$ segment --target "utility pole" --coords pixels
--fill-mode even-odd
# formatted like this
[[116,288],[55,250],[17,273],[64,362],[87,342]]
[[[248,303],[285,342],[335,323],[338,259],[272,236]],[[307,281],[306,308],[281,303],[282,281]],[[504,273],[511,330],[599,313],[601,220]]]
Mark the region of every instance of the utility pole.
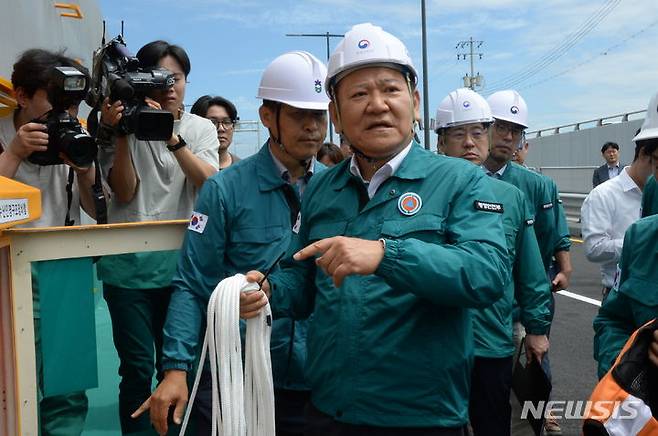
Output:
[[480,52],[476,53],[475,50],[480,49],[484,42],[482,41],[475,40],[471,37],[467,40],[458,42],[455,48],[463,50],[468,47],[469,49],[467,53],[457,53],[457,60],[461,59],[466,60],[468,55],[470,62],[470,77],[468,73],[463,77],[464,86],[473,90],[477,87],[481,87],[484,77],[479,74],[479,71],[475,76],[474,69],[474,58],[477,56],[481,60],[484,54]]
[[[293,37],[321,37],[326,38],[326,48],[327,62],[329,61],[330,55],[330,38],[341,38],[345,36],[342,34],[332,34],[328,32],[323,33],[319,33],[315,34],[310,33],[306,34],[305,33],[297,34],[287,34],[284,36]],[[333,142],[333,130],[331,120],[329,120],[329,132],[330,142],[334,143]]]
[[424,143],[425,149],[430,150],[430,136],[429,107],[428,84],[427,59],[427,45],[426,22],[426,9],[425,0],[421,0],[422,35],[422,46],[423,90],[424,110],[423,123]]

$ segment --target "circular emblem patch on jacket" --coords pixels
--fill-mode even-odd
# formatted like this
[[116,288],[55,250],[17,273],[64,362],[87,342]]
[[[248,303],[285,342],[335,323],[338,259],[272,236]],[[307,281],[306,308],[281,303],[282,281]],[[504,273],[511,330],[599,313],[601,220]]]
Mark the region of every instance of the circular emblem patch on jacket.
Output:
[[404,215],[408,216],[412,216],[418,212],[422,206],[422,202],[421,198],[417,193],[409,192],[401,195],[398,201],[398,208],[400,212]]

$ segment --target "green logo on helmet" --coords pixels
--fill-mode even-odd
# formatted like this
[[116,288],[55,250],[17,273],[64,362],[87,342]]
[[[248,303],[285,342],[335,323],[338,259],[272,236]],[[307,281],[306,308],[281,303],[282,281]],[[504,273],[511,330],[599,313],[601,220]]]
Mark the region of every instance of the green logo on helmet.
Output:
[[322,82],[320,80],[316,80],[315,83],[315,90],[317,93],[321,93],[322,91]]

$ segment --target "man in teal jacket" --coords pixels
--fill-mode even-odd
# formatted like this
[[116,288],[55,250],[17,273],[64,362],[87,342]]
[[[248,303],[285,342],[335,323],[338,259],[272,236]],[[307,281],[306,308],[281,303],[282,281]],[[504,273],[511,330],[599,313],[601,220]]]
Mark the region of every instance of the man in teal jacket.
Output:
[[[476,436],[491,434],[502,436],[510,435],[511,411],[510,398],[513,361],[515,350],[513,339],[512,311],[515,298],[519,302],[521,321],[526,330],[526,347],[528,356],[540,362],[548,347],[547,333],[550,325],[550,290],[533,228],[534,220],[530,214],[525,196],[520,190],[512,185],[490,177],[488,181],[493,191],[493,197],[485,203],[493,212],[502,214],[503,223],[510,260],[513,264],[512,279],[505,288],[503,297],[488,307],[473,310],[475,353],[469,408],[471,426]],[[485,99],[470,89],[463,88],[451,92],[440,104],[436,115],[439,150],[445,155],[468,160],[479,167],[487,158],[489,151],[489,137],[488,130],[493,120],[490,108]]]
[[[495,121],[491,130],[491,152],[483,165],[489,174],[514,185],[525,194],[534,217],[534,229],[545,269],[553,292],[568,288],[572,269],[570,254],[571,243],[563,209],[560,202],[557,187],[551,179],[529,170],[511,161],[514,151],[522,144],[524,131],[528,126],[528,110],[527,105],[519,93],[513,90],[504,90],[492,94],[487,100],[491,108]],[[561,431],[556,420],[549,416],[544,425],[547,435],[560,435]],[[542,365],[549,378],[551,377],[549,357],[548,352],[542,361]],[[551,296],[551,319],[554,312],[554,300]]]
[[[200,334],[204,329],[206,308],[210,294],[222,279],[253,268],[267,269],[287,249],[298,220],[300,201],[312,176],[325,167],[313,158],[326,136],[328,99],[322,91],[327,68],[316,58],[307,52],[289,52],[275,59],[263,73],[258,95],[263,101],[259,114],[264,125],[269,128],[270,138],[257,154],[230,167],[208,180],[201,190],[186,236],[173,284],[174,290],[164,330],[163,366],[166,372],[164,381],[152,396],[151,418],[160,434],[166,427],[166,416],[170,403],[183,406],[187,398],[186,372],[191,370],[199,347]],[[271,352],[275,393],[277,435],[302,435],[304,426],[303,413],[309,394],[303,371],[306,355],[306,322],[281,317],[274,320],[271,341]],[[211,406],[212,396],[209,370],[205,371],[195,406],[199,434],[210,434],[212,413]]]
[[521,143],[523,132],[527,127],[527,106],[524,100],[516,91],[508,90],[494,93],[488,99],[495,121],[491,134],[491,151],[483,166],[493,176],[516,186],[527,196],[535,221],[534,229],[547,273],[551,269],[553,256],[557,263],[557,271],[552,279],[552,291],[567,289],[572,269],[569,252],[571,244],[563,209],[560,202],[557,187],[552,180],[512,162],[513,153]]
[[[274,316],[290,316],[302,319],[314,315],[309,328],[306,375],[311,387],[311,403],[307,413],[307,435],[463,435],[468,418],[468,400],[473,351],[472,322],[467,308],[488,305],[499,299],[510,273],[500,215],[479,207],[477,203],[492,196],[485,175],[473,165],[427,152],[413,141],[413,125],[419,114],[419,94],[415,88],[417,75],[402,41],[368,23],[353,26],[330,57],[327,85],[332,99],[329,110],[337,130],[349,140],[355,156],[313,178],[302,203],[301,226],[289,251],[295,257],[285,259],[281,270],[273,274],[262,290],[270,293]],[[262,291],[241,296],[241,311],[244,318],[254,317],[267,301]],[[255,281],[263,278],[260,272],[251,272],[248,279]]]

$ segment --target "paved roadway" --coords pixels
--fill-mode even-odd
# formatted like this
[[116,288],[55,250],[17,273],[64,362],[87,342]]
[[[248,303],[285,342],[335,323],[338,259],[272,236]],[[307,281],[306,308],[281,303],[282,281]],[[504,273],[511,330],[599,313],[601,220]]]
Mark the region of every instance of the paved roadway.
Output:
[[[553,380],[553,400],[576,400],[587,401],[597,381],[596,372],[596,363],[592,356],[592,347],[593,335],[592,322],[598,311],[598,306],[568,296],[556,294],[556,312],[552,327],[550,341],[550,357]],[[574,271],[572,277],[569,292],[600,301],[601,295],[600,273],[598,266],[585,260],[582,243],[574,242],[571,252]],[[563,436],[576,436],[580,434],[580,420],[560,420]],[[524,436],[529,433],[514,426],[513,436]]]

